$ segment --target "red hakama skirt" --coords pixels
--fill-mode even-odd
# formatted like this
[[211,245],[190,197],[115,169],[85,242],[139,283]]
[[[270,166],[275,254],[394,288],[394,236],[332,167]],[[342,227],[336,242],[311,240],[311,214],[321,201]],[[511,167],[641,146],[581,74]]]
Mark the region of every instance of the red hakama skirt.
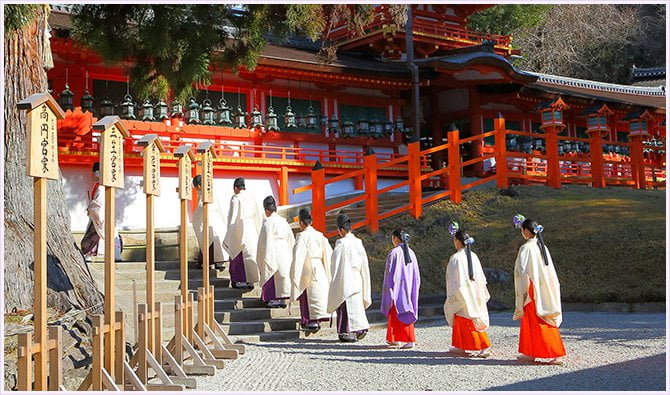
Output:
[[456,315],[454,317],[454,322],[452,330],[452,346],[464,350],[482,350],[490,347],[491,345],[486,332],[479,332],[475,329],[474,322],[470,319]]
[[414,327],[414,324],[405,324],[398,319],[396,308],[393,304],[388,315],[387,335],[386,338],[388,342],[402,342],[407,343],[412,342],[416,342]]
[[558,328],[547,323],[537,316],[532,281],[529,286],[529,296],[532,301],[524,306],[524,314],[521,320],[519,343],[518,351],[523,354],[533,358],[555,358],[565,356],[566,352],[559,332]]

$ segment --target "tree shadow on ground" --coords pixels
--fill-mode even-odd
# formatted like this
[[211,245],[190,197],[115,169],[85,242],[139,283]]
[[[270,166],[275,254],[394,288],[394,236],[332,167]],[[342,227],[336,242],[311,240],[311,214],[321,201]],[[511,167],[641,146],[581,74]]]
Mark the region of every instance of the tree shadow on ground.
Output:
[[[566,373],[500,386],[489,388],[485,391],[664,391],[666,379],[666,353],[635,359],[629,361]],[[627,378],[622,381],[622,377]]]

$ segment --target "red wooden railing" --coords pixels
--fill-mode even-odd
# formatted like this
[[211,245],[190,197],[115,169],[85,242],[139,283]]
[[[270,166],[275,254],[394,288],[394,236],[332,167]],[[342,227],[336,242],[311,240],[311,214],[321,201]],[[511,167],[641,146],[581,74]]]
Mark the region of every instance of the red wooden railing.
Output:
[[[509,184],[532,182],[541,183],[557,189],[564,183],[583,183],[598,187],[609,185],[627,185],[642,189],[649,187],[666,187],[665,158],[652,158],[643,156],[643,148],[653,151],[665,150],[665,147],[644,146],[641,136],[630,136],[631,142],[627,143],[602,140],[598,133],[592,133],[589,139],[559,136],[560,128],[547,129],[544,133],[532,133],[505,129],[505,119],[500,116],[494,120],[494,130],[483,134],[460,139],[458,129],[448,132],[447,143],[420,151],[419,142],[409,143],[407,155],[384,162],[379,161],[376,154],[370,153],[364,157],[362,169],[328,179],[323,168],[317,163],[312,172],[312,184],[294,189],[294,194],[312,190],[312,206],[313,226],[330,237],[338,232],[334,229],[326,229],[326,213],[360,202],[365,202],[365,219],[351,225],[354,229],[365,227],[372,233],[378,231],[380,220],[408,211],[415,218],[420,217],[424,205],[448,196],[454,203],[459,203],[463,191],[494,180],[498,188],[507,188]],[[326,186],[333,183],[355,177],[364,177],[363,194],[332,205],[326,205]],[[525,136],[545,140],[546,154],[539,153],[507,152],[506,135]],[[478,142],[489,136],[495,136],[495,151],[461,162],[460,147],[463,143]],[[402,187],[409,187],[408,202],[386,212],[379,212],[377,196]],[[497,166],[486,176],[462,186],[461,169],[489,159],[495,159]],[[377,175],[379,170],[391,166],[405,166],[407,173],[405,179],[382,189],[377,188]],[[579,153],[558,154],[558,140],[574,142],[589,142],[591,153]],[[448,166],[434,171],[427,171],[421,167],[431,162],[430,157],[439,152],[447,152]],[[614,154],[602,154],[601,144],[627,146],[631,153],[630,157]],[[426,197],[422,197],[422,185],[430,182],[441,186],[443,190]]]

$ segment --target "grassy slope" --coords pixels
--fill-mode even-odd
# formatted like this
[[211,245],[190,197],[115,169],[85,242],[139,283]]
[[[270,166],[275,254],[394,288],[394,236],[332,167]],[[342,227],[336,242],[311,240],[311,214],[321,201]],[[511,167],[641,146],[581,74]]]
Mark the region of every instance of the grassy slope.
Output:
[[[444,294],[444,270],[449,257],[455,251],[446,227],[451,220],[457,220],[476,240],[473,250],[478,254],[484,267],[499,268],[511,274],[518,249],[524,241],[519,231],[512,226],[512,216],[517,213],[533,218],[545,226],[544,237],[557,269],[564,302],[638,302],[665,301],[665,191],[639,191],[626,188],[614,188],[598,189],[576,186],[555,190],[544,187],[516,187],[520,195],[514,198],[502,195],[492,188],[471,191],[463,195],[463,201],[459,206],[446,200],[427,207],[419,220],[404,215],[383,223],[379,234],[372,236],[358,232],[368,250],[374,292],[380,292],[386,255],[391,248],[390,234],[397,227],[404,227],[412,236],[410,243],[417,255],[421,270],[423,295]],[[505,284],[489,284],[489,290],[494,298],[512,307],[514,290],[512,282]]]

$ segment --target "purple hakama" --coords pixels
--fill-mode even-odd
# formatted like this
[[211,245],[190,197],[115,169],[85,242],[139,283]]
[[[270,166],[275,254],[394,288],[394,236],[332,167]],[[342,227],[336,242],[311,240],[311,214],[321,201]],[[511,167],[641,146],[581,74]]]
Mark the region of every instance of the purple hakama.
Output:
[[242,283],[246,282],[246,273],[244,263],[243,254],[241,251],[234,259],[230,261],[230,265],[229,270],[231,283],[233,284],[241,282]]

